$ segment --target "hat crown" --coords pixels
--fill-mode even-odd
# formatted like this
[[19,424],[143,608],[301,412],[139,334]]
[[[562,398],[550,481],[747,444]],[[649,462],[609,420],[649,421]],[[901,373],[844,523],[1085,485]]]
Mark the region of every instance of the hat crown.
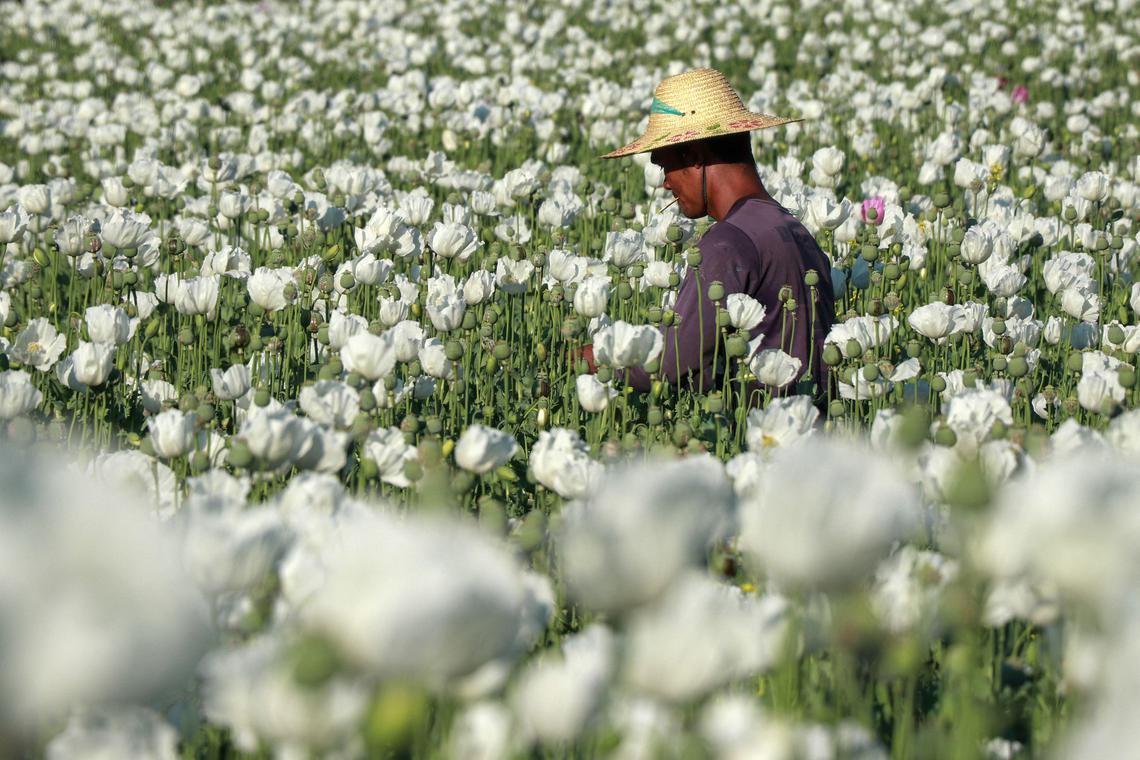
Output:
[[655,116],[680,117],[696,121],[704,121],[711,117],[743,113],[746,109],[741,98],[721,72],[710,68],[700,68],[662,79],[655,91],[649,119]]

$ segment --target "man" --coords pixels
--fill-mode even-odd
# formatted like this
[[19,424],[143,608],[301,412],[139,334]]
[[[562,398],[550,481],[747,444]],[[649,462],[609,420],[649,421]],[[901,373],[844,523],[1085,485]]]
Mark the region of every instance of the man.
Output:
[[[767,307],[764,319],[750,331],[750,337],[764,336],[755,350],[780,349],[800,361],[800,368],[781,392],[814,392],[818,400],[826,395],[827,370],[822,361],[823,342],[834,321],[834,306],[829,261],[806,228],[771,197],[762,184],[752,153],[748,132],[796,120],[748,112],[723,75],[713,69],[699,69],[668,78],[656,88],[647,129],[636,141],[603,157],[613,158],[651,150],[651,160],[664,170],[664,187],[674,195],[680,210],[687,218],[712,217],[717,221],[698,242],[701,259],[698,266],[689,269],[681,285],[674,309],[678,323],[665,329],[660,374],[672,384],[683,383],[706,391],[719,387],[725,368],[725,351],[716,322],[716,305],[708,293],[715,281],[723,285],[722,308],[729,293],[745,293]],[[649,390],[651,379],[642,368],[629,371],[628,381],[639,390]],[[750,402],[755,403],[760,394],[751,393]]]

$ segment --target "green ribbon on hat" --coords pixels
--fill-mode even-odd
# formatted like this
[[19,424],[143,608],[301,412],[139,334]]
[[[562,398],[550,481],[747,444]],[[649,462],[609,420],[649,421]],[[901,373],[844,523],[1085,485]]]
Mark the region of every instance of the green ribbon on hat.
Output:
[[665,103],[654,97],[650,110],[650,113],[656,113],[679,116],[684,116],[683,112]]

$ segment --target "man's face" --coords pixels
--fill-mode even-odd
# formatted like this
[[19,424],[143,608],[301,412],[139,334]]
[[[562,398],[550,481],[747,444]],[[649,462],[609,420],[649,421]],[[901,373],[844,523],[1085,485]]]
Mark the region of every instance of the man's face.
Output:
[[678,207],[685,217],[693,219],[704,217],[707,213],[703,198],[701,184],[701,168],[697,164],[697,155],[693,146],[672,146],[653,150],[650,155],[651,162],[664,170],[664,188],[672,193],[677,200]]

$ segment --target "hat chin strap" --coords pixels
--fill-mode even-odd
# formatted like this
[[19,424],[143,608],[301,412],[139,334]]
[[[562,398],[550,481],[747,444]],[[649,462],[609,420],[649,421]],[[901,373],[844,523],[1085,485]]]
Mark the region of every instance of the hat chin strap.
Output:
[[702,165],[701,180],[703,205],[704,204],[705,215],[709,215],[709,210],[707,186],[706,167],[703,163]]

